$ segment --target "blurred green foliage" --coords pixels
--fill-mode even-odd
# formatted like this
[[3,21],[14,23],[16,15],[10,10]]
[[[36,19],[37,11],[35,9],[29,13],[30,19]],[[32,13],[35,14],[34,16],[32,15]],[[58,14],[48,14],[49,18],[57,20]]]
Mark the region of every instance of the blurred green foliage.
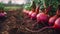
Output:
[[29,10],[31,10],[31,3],[26,4],[24,5],[24,9]]
[[49,7],[49,5],[53,5],[52,8],[52,10],[48,13],[51,15],[55,15],[56,13],[57,8],[59,4],[58,0],[41,0],[45,2],[42,3],[46,3],[46,7]]
[[0,6],[0,10],[4,10],[4,5],[1,1]]
[[8,11],[12,9],[15,10],[21,7],[15,6],[5,6],[4,9],[6,11]]
[[[48,13],[51,15],[55,15],[56,13],[57,8],[60,3],[60,0],[34,0],[35,4],[36,2],[36,7],[40,2],[40,9],[43,10],[44,8],[44,4],[43,6],[44,2],[46,4],[46,8],[50,7],[49,6],[49,5],[53,5],[52,8],[52,10]],[[30,4],[28,3],[24,5],[25,9],[30,10],[31,10],[31,2]]]

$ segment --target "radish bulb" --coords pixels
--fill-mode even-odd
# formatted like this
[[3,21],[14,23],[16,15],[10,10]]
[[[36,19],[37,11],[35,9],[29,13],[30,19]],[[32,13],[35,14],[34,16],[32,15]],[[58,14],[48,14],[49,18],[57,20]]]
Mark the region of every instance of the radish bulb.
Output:
[[36,19],[36,15],[39,13],[40,5],[38,5],[36,9],[36,12],[33,12],[31,16],[31,19],[35,20]]
[[49,25],[53,26],[55,21],[58,17],[57,15],[54,16],[49,19]]
[[45,13],[43,13],[43,12],[38,14],[37,17],[37,22],[40,22],[38,23],[43,22],[48,22],[50,16],[48,15],[48,11],[50,11],[52,7],[52,5],[50,6],[46,9],[45,8]]
[[31,14],[36,11],[33,9],[31,9],[33,10],[29,12],[29,16],[31,19]]
[[56,20],[54,24],[54,28],[56,29],[59,29],[60,31],[60,17],[57,19]]
[[60,6],[59,4],[57,14],[59,18],[58,17],[54,23],[54,27],[55,29],[59,29],[60,31]]
[[2,10],[0,10],[0,23],[1,23],[6,19],[7,15],[7,13]]
[[48,15],[43,13],[39,13],[37,16],[37,21],[40,22],[40,21],[44,22],[48,21],[49,17]]
[[5,17],[7,13],[2,10],[0,12],[0,17]]
[[[45,13],[42,12],[42,13],[37,14],[36,19],[37,19],[37,22],[32,25],[33,28],[37,24],[43,23],[44,25],[48,25],[48,23],[47,24],[48,20],[49,20],[50,16],[47,14],[49,10],[51,10],[52,6],[51,4],[47,9],[45,9]],[[47,10],[47,11],[46,11]]]
[[59,17],[60,13],[60,7],[59,9],[60,6],[58,6],[58,8],[55,16],[51,17],[49,20],[49,25],[54,25],[56,19]]
[[31,15],[31,19],[34,20],[36,19],[36,15],[37,15],[34,11]]
[[29,17],[31,18],[31,15],[34,11],[35,13],[36,5],[34,1],[33,0],[32,7],[31,5],[32,9],[29,13]]

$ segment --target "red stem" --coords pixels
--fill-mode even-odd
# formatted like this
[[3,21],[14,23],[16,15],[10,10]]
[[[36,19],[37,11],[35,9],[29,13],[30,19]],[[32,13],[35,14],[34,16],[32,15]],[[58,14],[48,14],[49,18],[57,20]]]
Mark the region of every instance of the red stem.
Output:
[[42,4],[44,5],[44,8],[46,8],[46,3]]
[[38,5],[36,9],[36,13],[38,14],[39,13],[40,5]]
[[47,26],[45,27],[44,27],[38,30],[34,30],[36,31],[30,30],[30,29],[26,27],[25,29],[28,31],[33,32],[40,32],[47,28],[54,28],[51,26]]
[[60,5],[58,5],[58,9],[57,10],[56,15],[60,16]]
[[51,10],[52,6],[51,4],[49,7],[45,9],[45,12],[46,14]]
[[35,12],[36,6],[36,4],[33,0],[32,7],[32,11]]
[[59,10],[57,10],[56,15],[58,15]]
[[32,9],[32,12],[35,12],[35,9]]

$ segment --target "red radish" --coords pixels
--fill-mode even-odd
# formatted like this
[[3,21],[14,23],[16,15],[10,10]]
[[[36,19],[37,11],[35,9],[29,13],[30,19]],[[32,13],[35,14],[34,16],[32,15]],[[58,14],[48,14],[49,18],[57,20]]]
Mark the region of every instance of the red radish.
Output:
[[31,17],[32,13],[34,13],[36,8],[36,5],[34,1],[33,1],[32,5],[32,9],[29,13],[29,17]]
[[[47,22],[49,18],[49,15],[47,13],[50,9],[51,11],[52,6],[53,5],[49,6],[46,10],[48,10],[44,13],[40,13],[37,15],[37,19],[38,23],[41,22],[42,21],[43,22]],[[47,28],[53,28],[53,26],[48,26],[44,27],[40,29],[33,31],[35,30],[30,30],[30,29],[26,27],[25,29],[31,32],[39,32]],[[37,24],[37,23],[33,24],[32,28],[33,27],[35,27],[33,26]]]
[[34,20],[36,19],[36,15],[37,15],[34,11],[31,15],[31,19]]
[[36,18],[37,16],[37,22],[31,26],[33,27],[37,24],[40,23],[38,24],[43,23],[44,25],[48,25],[48,23],[47,23],[49,19],[50,18],[48,14],[47,14],[50,9],[51,11],[52,5],[51,5],[46,9],[44,10],[48,10],[44,13],[43,12],[38,14],[37,14]]
[[33,9],[31,9],[33,10],[29,12],[29,17],[31,17],[31,14],[36,11]]
[[54,24],[54,28],[56,29],[60,29],[60,17],[57,19],[56,20]]
[[54,23],[54,27],[55,29],[59,29],[60,31],[60,4],[58,7],[57,14],[59,18],[58,17]]
[[49,25],[54,25],[55,21],[59,16],[60,14],[60,10],[59,5],[55,16],[51,17],[49,20]]
[[49,18],[49,15],[47,14],[49,10],[50,11],[52,7],[52,5],[50,6],[46,9],[45,8],[45,13],[43,13],[43,12],[38,14],[37,17],[37,22],[48,22]]
[[0,17],[6,16],[7,13],[2,10],[0,12]]
[[31,15],[31,19],[34,19],[32,20],[36,19],[36,15],[39,13],[40,5],[38,5],[36,9],[36,12],[33,12]]
[[1,23],[6,19],[7,15],[6,11],[5,13],[4,10],[0,10],[0,21],[3,21],[1,22],[0,23]]
[[31,17],[31,15],[34,11],[35,13],[36,5],[34,1],[32,3],[32,7],[31,5],[32,9],[33,10],[29,11],[25,9],[23,9],[23,13],[30,15],[28,16]]
[[49,16],[47,14],[41,13],[37,15],[37,21],[40,22],[47,22],[49,18]]
[[59,17],[56,15],[52,17],[49,19],[49,25],[54,25],[55,20]]
[[[60,17],[60,7],[59,7],[57,12],[57,16],[56,14],[53,18],[59,17],[59,18],[57,18],[54,23],[54,26],[47,26],[37,30],[31,30],[28,28],[24,28],[28,31],[33,32],[38,32],[42,31],[47,28],[51,28],[58,29],[59,32],[60,28],[60,19],[59,15]],[[60,6],[60,5],[59,4],[59,6]],[[42,14],[43,14],[43,13],[42,12]]]

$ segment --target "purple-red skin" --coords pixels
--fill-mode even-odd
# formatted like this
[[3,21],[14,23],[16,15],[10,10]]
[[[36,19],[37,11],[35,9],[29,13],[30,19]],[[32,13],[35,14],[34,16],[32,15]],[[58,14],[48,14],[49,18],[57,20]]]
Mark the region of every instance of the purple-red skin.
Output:
[[29,15],[30,19],[31,17],[31,13],[32,15],[33,11],[30,11],[28,15]]
[[37,22],[40,22],[38,23],[43,22],[48,22],[49,18],[49,15],[48,15],[44,13],[39,13],[37,16]]
[[2,10],[0,10],[0,17],[6,16],[7,13]]
[[49,19],[49,25],[53,26],[55,22],[55,20],[59,17],[56,15],[52,17]]
[[60,6],[59,4],[57,11],[56,10],[56,15],[50,18],[49,20],[49,24],[53,26],[56,20],[60,15]]
[[45,13],[43,12],[38,14],[37,17],[37,22],[48,22],[48,21],[50,17],[48,14],[49,10],[50,11],[52,7],[52,5],[50,6],[49,7],[45,9]]
[[35,12],[31,14],[31,19],[33,20],[37,19],[36,18],[37,13]]
[[57,29],[59,29],[60,31],[60,17],[58,18],[57,18],[54,24],[54,28]]
[[39,13],[40,5],[38,5],[35,11],[35,13],[34,11],[31,15],[31,19],[35,20],[38,13]]

